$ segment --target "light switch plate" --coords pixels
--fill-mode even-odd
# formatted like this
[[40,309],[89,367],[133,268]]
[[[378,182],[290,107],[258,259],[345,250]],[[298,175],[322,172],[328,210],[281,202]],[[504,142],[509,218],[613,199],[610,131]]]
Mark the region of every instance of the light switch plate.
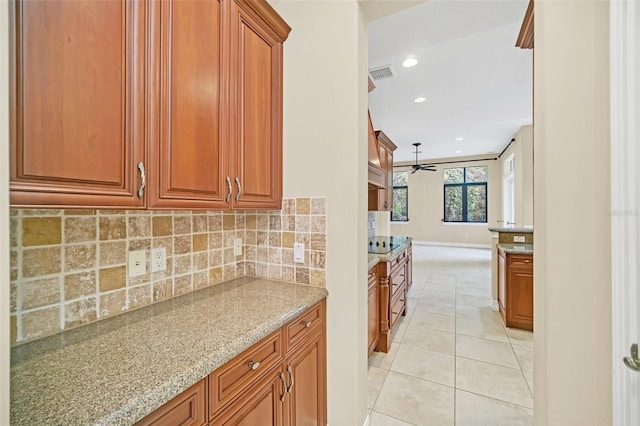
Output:
[[302,243],[294,243],[293,249],[294,251],[294,263],[304,263],[304,255],[305,245]]
[[525,241],[525,236],[519,236],[517,235],[513,237],[515,243],[524,243]]
[[242,238],[235,238],[234,241],[234,256],[238,256],[242,255]]
[[146,254],[145,250],[138,250],[136,251],[130,251],[128,254],[128,277],[133,277],[140,276],[146,274]]

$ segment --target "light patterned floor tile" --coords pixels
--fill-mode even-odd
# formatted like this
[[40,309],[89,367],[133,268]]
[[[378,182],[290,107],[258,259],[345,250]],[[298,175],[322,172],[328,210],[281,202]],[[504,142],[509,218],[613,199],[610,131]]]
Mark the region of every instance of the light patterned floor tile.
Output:
[[523,330],[512,328],[506,328],[507,334],[510,340],[513,345],[520,345],[524,346],[533,347],[533,334],[531,331]]
[[507,342],[503,342],[471,336],[456,335],[456,355],[458,356],[501,365],[512,368],[519,368],[519,365],[511,345]]
[[403,421],[383,414],[375,411],[372,411],[370,415],[369,426],[413,426],[413,423],[408,423]]
[[399,347],[399,343],[392,342],[388,353],[378,352],[375,351],[371,353],[368,358],[368,365],[388,370],[393,362]]
[[439,352],[447,354],[454,355],[456,345],[454,333],[447,332],[439,330],[414,328],[404,334],[403,343],[407,345]]
[[454,386],[455,366],[455,356],[417,347],[401,344],[397,354],[391,367],[391,371],[401,373],[422,379],[453,387]]
[[533,426],[533,410],[464,391],[456,390],[456,422],[456,426]]
[[367,406],[370,410],[373,407],[384,382],[388,372],[388,370],[370,366],[368,369],[368,385],[367,402]]
[[455,328],[455,317],[451,315],[444,315],[421,311],[415,311],[412,317],[407,330],[424,329],[424,328],[433,329],[450,332],[454,332]]

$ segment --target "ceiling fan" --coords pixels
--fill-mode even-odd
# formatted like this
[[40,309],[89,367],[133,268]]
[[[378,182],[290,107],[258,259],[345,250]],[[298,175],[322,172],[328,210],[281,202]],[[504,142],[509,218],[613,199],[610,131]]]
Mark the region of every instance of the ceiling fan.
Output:
[[412,169],[411,174],[413,174],[417,171],[419,170],[432,171],[436,171],[435,165],[424,165],[418,164],[418,154],[422,152],[418,150],[421,143],[412,143],[415,148],[416,160],[416,164],[411,166]]

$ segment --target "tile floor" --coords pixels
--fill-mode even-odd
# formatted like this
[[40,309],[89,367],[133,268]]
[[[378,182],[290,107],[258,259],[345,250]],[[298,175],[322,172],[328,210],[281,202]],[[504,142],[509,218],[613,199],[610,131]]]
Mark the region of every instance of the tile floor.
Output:
[[488,425],[533,425],[533,334],[525,331],[505,328],[499,314],[491,309],[490,286],[490,251],[486,249],[457,248],[413,245],[413,286],[408,296],[408,312],[394,330],[392,347],[388,354],[374,352],[369,358],[368,377],[368,404],[371,426],[420,425]]

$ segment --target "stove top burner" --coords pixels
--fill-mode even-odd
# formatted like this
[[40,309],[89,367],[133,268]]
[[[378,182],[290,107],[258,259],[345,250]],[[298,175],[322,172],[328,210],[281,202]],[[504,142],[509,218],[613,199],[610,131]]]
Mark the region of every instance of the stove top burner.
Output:
[[379,254],[385,254],[390,252],[401,245],[406,243],[407,237],[373,237],[369,238],[368,249],[368,253]]

